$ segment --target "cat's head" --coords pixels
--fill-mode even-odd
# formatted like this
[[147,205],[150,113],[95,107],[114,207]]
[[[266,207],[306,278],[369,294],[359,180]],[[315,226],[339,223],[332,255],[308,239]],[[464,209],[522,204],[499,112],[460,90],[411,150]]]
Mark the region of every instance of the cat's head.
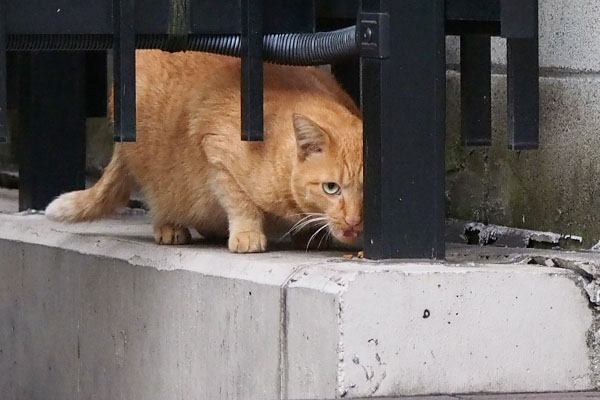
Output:
[[351,244],[356,243],[363,231],[363,149],[362,122],[356,115],[345,113],[318,119],[318,123],[312,118],[302,114],[294,114],[292,118],[296,141],[296,160],[292,174],[292,190],[295,200],[305,213],[315,213],[317,218],[323,218],[315,225],[326,222],[333,237],[342,243]]

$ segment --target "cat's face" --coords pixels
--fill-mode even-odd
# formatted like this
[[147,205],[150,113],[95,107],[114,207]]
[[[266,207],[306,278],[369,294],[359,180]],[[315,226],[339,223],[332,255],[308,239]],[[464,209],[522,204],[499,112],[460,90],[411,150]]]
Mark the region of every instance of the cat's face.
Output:
[[321,126],[304,116],[295,114],[293,119],[297,146],[297,160],[292,175],[292,188],[295,199],[305,213],[324,214],[315,216],[315,218],[322,218],[316,226],[326,223],[332,235],[341,243],[352,244],[361,236],[363,229],[363,162],[362,123],[359,118],[352,116],[336,122],[335,126]]

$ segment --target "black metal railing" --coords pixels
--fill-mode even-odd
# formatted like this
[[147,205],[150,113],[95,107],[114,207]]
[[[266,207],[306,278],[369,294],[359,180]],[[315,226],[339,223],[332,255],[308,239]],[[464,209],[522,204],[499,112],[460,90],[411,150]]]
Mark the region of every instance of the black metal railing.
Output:
[[[537,0],[249,0],[90,0],[0,0],[0,142],[7,141],[6,107],[19,108],[20,209],[43,208],[56,194],[84,187],[86,116],[106,115],[106,49],[112,48],[115,91],[115,140],[135,141],[135,49],[143,46],[174,51],[196,48],[199,40],[234,44],[242,61],[242,139],[263,140],[262,69],[264,58],[274,57],[280,63],[299,54],[303,40],[288,47],[289,57],[268,42],[286,35],[355,26],[355,51],[348,51],[348,30],[343,39],[326,39],[346,43],[345,54],[332,53],[329,59],[303,59],[303,64],[331,62],[334,74],[361,105],[363,111],[365,147],[365,253],[368,258],[444,258],[445,187],[444,182],[445,88],[445,35],[461,36],[461,94],[462,136],[465,146],[491,145],[491,89],[490,36],[507,37],[508,121],[508,146],[516,150],[537,148],[539,124]],[[305,48],[319,50],[323,44],[310,45]]]

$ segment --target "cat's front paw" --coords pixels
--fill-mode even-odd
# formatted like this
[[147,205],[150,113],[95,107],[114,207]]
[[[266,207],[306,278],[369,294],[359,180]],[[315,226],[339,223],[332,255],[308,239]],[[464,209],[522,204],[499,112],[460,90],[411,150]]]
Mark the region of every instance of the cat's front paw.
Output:
[[156,244],[173,245],[182,245],[187,244],[191,242],[191,236],[190,231],[186,228],[178,227],[174,227],[171,225],[165,225],[161,226],[154,226],[154,236]]
[[240,253],[253,253],[262,252],[266,251],[267,243],[266,237],[263,233],[259,232],[251,232],[239,232],[231,235],[228,242],[228,247],[231,252]]

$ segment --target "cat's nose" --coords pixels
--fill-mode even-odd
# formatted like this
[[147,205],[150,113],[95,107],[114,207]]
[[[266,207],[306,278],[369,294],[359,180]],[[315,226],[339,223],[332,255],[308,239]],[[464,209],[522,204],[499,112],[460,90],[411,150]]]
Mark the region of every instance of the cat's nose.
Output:
[[345,216],[345,221],[349,226],[353,227],[357,226],[362,222],[361,217],[355,216],[347,216],[346,218]]

